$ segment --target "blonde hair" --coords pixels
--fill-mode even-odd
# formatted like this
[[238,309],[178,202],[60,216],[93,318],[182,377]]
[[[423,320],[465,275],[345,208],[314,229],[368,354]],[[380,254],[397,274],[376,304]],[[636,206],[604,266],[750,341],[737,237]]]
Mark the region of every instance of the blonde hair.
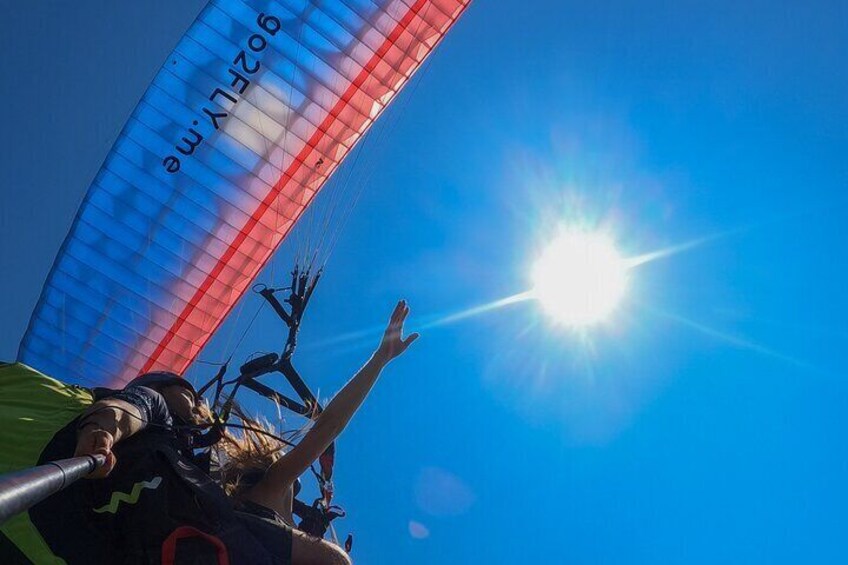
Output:
[[237,497],[257,482],[259,477],[275,462],[283,456],[285,444],[274,437],[279,433],[267,419],[249,417],[243,410],[236,406],[232,413],[244,428],[234,431],[226,430],[217,445],[217,455],[220,468],[222,486],[228,496]]

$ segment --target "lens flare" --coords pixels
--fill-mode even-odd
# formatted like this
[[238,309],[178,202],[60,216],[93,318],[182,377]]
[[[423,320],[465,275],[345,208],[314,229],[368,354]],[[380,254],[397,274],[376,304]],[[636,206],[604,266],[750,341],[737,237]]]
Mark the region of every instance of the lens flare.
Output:
[[618,252],[611,239],[603,234],[579,231],[568,231],[560,234],[544,251],[534,265],[532,273],[534,286],[533,294],[548,314],[557,322],[563,325],[578,327],[591,325],[606,319],[620,302],[627,288],[627,265]]

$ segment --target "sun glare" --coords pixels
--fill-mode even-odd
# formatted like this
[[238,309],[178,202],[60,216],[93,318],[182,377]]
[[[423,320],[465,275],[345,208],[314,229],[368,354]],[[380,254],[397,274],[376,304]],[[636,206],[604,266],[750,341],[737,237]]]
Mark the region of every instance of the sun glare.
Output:
[[533,267],[534,296],[552,318],[561,324],[575,327],[591,325],[607,318],[620,302],[627,288],[627,266],[610,239],[603,234],[579,231],[569,231],[561,234],[546,248]]

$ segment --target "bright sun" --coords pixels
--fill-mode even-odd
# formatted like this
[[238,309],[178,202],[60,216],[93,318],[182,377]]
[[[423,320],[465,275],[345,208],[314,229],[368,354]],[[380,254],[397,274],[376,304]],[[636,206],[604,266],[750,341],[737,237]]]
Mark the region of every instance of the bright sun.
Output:
[[534,296],[557,322],[569,326],[585,326],[602,321],[613,311],[625,293],[627,286],[627,266],[610,239],[602,234],[579,231],[568,231],[561,234],[544,251],[533,267]]

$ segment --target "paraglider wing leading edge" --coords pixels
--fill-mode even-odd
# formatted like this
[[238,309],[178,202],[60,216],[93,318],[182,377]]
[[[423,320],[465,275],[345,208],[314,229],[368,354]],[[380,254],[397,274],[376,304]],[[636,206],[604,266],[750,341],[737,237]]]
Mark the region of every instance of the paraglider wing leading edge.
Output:
[[89,189],[51,271],[18,352],[19,360],[59,379],[90,385],[119,386],[143,371],[164,369],[180,373],[190,364],[330,176],[458,18],[471,0],[214,0],[207,5],[171,53],[135,109]]

